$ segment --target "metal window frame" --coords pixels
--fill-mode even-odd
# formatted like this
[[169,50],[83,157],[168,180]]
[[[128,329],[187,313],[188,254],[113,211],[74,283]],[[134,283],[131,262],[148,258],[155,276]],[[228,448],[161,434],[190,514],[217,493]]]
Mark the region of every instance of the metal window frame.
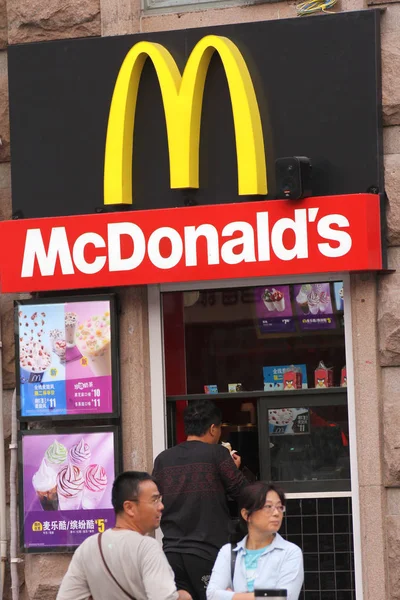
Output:
[[208,289],[253,286],[292,283],[344,280],[344,296],[345,310],[344,314],[345,332],[345,346],[347,370],[347,392],[350,448],[351,491],[297,492],[288,493],[288,498],[331,497],[351,496],[353,508],[353,524],[356,592],[357,600],[363,600],[363,592],[361,538],[361,528],[357,445],[354,367],[352,338],[353,334],[351,308],[350,273],[338,273],[309,275],[305,274],[288,277],[272,277],[241,279],[234,279],[181,283],[157,284],[148,286],[148,305],[151,395],[153,455],[154,458],[167,447],[167,404],[165,392],[165,379],[163,355],[163,336],[161,292],[188,291]]

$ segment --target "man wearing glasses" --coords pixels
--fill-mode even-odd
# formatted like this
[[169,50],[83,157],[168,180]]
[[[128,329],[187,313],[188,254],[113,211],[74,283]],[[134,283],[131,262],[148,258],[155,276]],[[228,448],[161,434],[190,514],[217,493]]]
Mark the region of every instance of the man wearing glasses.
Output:
[[114,482],[112,492],[112,502],[116,516],[115,527],[104,532],[87,538],[76,551],[72,559],[57,596],[57,600],[120,600],[127,598],[134,600],[191,600],[191,596],[185,591],[177,591],[173,573],[159,543],[150,536],[159,527],[163,508],[162,498],[153,479],[147,472],[128,471],[119,475]]

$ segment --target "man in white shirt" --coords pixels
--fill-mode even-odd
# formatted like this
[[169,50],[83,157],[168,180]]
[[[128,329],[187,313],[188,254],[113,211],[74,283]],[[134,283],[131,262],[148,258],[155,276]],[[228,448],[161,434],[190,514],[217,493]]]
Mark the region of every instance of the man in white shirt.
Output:
[[57,600],[119,600],[131,598],[138,600],[191,600],[190,594],[183,590],[177,591],[172,570],[158,542],[147,534],[153,533],[159,527],[163,508],[162,498],[153,479],[147,472],[128,471],[119,475],[113,483],[112,502],[116,515],[115,527],[104,532],[100,538],[101,550],[99,544],[99,534],[90,537],[84,541],[75,553],[58,592]]

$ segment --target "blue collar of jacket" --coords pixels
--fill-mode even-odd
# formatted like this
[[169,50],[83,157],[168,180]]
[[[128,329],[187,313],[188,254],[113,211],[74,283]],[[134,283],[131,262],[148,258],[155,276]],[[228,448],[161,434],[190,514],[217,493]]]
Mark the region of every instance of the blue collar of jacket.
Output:
[[[261,556],[276,549],[285,550],[287,543],[277,532],[272,543],[267,546]],[[237,545],[234,549],[235,552],[246,554],[246,545],[248,537],[247,534]]]

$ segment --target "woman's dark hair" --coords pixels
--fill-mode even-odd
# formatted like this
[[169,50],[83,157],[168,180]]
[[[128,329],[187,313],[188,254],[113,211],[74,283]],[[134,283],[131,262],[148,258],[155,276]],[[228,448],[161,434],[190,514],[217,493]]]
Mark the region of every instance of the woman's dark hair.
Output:
[[[239,500],[239,510],[245,509],[249,517],[255,512],[263,508],[268,492],[273,491],[278,495],[283,506],[286,506],[286,499],[283,491],[278,487],[268,482],[262,481],[258,481],[248,485],[242,489]],[[247,523],[241,516],[241,524],[244,524],[247,531]]]
[[221,424],[222,420],[222,415],[220,409],[212,402],[208,400],[201,400],[199,401],[193,401],[189,403],[184,412],[184,420],[185,432],[187,436],[192,435],[200,437],[206,434],[208,430],[213,424],[217,426]]
[[140,483],[144,481],[154,481],[153,477],[146,472],[132,471],[125,471],[116,477],[112,489],[112,503],[115,513],[118,514],[123,512],[123,505],[126,500],[130,500],[137,499],[140,493]]

